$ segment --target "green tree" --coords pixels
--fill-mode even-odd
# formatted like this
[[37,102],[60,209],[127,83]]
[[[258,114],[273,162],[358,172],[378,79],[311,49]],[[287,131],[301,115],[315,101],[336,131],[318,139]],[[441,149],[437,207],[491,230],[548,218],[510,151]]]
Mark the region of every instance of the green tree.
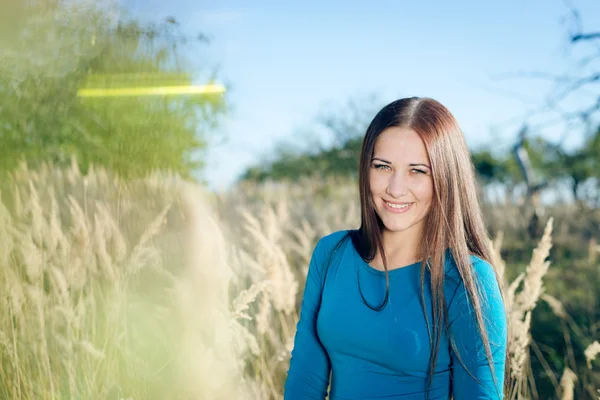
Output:
[[318,175],[323,177],[328,176],[344,177],[348,176],[353,177],[357,177],[358,163],[362,141],[362,138],[352,138],[339,146],[335,146],[329,149],[310,153],[299,152],[289,148],[277,150],[277,159],[272,162],[250,168],[242,175],[241,180],[247,180],[261,182],[268,179],[275,180],[293,180],[303,177]]
[[[202,152],[207,146],[207,135],[220,121],[226,111],[224,95],[148,96],[99,97],[87,98],[79,96],[81,89],[168,85],[189,86],[195,77],[191,72],[194,67],[184,55],[193,42],[182,34],[176,20],[169,19],[162,23],[142,23],[124,15],[122,10],[100,5],[87,6],[83,3],[52,0],[28,2],[3,7],[7,20],[1,31],[3,52],[0,58],[0,171],[13,169],[21,159],[35,165],[48,160],[59,165],[69,163],[73,154],[84,170],[91,164],[106,166],[125,176],[142,175],[153,169],[170,169],[185,176],[202,167]],[[210,82],[214,75],[203,77]],[[205,39],[200,35],[194,42]]]
[[506,157],[503,157],[495,155],[487,148],[483,148],[472,152],[472,159],[478,176],[483,184],[487,184],[496,183],[505,184],[511,177]]

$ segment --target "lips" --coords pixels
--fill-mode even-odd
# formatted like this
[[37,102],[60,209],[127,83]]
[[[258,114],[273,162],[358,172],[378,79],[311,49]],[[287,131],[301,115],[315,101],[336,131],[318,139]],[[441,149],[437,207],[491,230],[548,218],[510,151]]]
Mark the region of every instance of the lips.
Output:
[[413,207],[414,203],[391,203],[384,200],[384,206],[387,211],[398,214],[400,213],[404,213],[408,211]]

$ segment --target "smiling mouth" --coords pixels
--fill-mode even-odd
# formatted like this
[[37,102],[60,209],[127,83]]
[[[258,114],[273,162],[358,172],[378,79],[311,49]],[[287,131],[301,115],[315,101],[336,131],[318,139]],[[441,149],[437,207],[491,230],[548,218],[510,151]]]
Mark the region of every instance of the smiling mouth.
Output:
[[385,204],[390,208],[397,210],[403,210],[408,208],[415,203],[410,203],[398,204],[390,203],[384,200]]

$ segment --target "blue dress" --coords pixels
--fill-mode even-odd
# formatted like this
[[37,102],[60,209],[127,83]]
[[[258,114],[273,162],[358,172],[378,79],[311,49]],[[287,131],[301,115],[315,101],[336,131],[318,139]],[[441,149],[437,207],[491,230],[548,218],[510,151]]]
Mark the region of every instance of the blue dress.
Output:
[[[349,237],[339,249],[325,276],[324,265],[329,255],[346,231],[340,231],[324,237],[318,242],[311,259],[285,387],[284,400],[325,399],[330,382],[329,400],[359,399],[414,400],[426,399],[426,382],[431,352],[427,328],[420,301],[420,262],[389,271],[390,284],[389,301],[383,311],[374,311],[363,302],[358,288],[357,275],[364,298],[373,306],[380,305],[385,295],[385,273],[372,267],[361,258]],[[494,272],[490,264],[475,256],[471,256],[475,276],[483,296],[483,313],[495,367],[494,375],[488,365],[482,340],[476,326],[475,314],[471,309],[464,286],[451,257],[446,258],[444,291],[448,314],[449,334],[442,332],[437,361],[429,393],[429,400],[448,399],[452,393],[455,400],[501,399],[505,365],[507,331],[505,310]],[[425,298],[431,324],[431,292],[425,284]],[[449,336],[454,339],[462,364],[450,345]],[[499,385],[494,386],[493,375]]]

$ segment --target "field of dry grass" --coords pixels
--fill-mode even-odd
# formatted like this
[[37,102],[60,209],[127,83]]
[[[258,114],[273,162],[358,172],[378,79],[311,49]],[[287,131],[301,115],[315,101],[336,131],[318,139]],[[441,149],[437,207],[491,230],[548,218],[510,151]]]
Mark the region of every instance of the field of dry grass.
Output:
[[[0,196],[0,372],[0,399],[281,399],[308,262],[317,239],[330,232],[357,226],[359,216],[354,185],[331,181],[317,185],[308,181],[287,185],[240,186],[230,193],[217,195],[169,174],[156,174],[145,179],[125,182],[103,170],[92,170],[84,176],[75,166],[64,171],[47,166],[33,172],[23,165],[3,187]],[[544,292],[544,280],[550,267],[547,259],[552,243],[552,219],[526,268],[508,283],[514,350],[511,354],[510,370],[517,384],[506,398],[535,399],[536,395],[529,368],[531,315],[539,301],[546,301],[561,320],[569,319],[559,300]],[[572,399],[575,381],[583,378],[567,366],[560,377],[554,377],[557,398]],[[590,376],[595,375],[593,360],[600,351],[600,345],[590,337],[586,352]],[[500,258],[501,237],[496,240],[497,262],[505,268]],[[591,383],[585,390],[593,399],[599,396]]]

